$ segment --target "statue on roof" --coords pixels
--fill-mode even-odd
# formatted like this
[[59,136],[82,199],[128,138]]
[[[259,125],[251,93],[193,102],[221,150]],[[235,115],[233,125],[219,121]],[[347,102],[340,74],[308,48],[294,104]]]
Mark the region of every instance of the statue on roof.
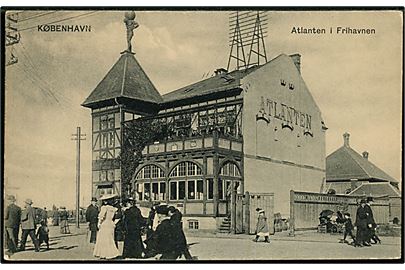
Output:
[[127,50],[128,52],[132,52],[132,49],[131,40],[134,34],[133,35],[133,30],[139,27],[139,25],[135,20],[136,15],[134,11],[129,11],[131,12],[125,12],[125,15],[124,22],[126,26],[127,30],[127,43],[128,47]]

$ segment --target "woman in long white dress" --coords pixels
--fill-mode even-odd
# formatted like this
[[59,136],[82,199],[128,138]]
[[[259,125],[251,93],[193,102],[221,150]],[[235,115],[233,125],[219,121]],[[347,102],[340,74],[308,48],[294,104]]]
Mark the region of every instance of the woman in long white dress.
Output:
[[93,255],[100,258],[105,259],[112,259],[117,257],[121,255],[115,244],[114,238],[114,234],[115,222],[113,220],[114,215],[118,209],[111,205],[112,203],[112,199],[116,196],[112,195],[108,195],[101,198],[104,204],[101,208],[98,218],[99,219],[98,224],[99,229],[96,242],[94,249]]

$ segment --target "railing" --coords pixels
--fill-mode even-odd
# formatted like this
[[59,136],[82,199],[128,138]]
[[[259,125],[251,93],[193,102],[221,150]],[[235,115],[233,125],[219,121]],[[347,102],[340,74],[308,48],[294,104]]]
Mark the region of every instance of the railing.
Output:
[[236,151],[241,153],[243,149],[242,144],[242,139],[234,138],[227,136],[213,134],[211,135],[198,136],[189,138],[182,138],[174,139],[162,142],[157,142],[148,145],[143,149],[142,154],[145,155],[150,155],[164,153],[169,153],[181,151],[187,151],[201,149],[218,148],[222,149]]

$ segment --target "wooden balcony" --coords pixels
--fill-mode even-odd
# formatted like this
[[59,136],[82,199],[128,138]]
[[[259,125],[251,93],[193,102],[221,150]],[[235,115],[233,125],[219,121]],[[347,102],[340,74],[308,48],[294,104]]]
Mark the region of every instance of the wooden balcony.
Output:
[[142,152],[143,155],[150,155],[166,153],[173,153],[177,152],[198,150],[205,149],[221,149],[239,152],[243,152],[243,140],[227,136],[219,135],[215,134],[201,136],[182,138],[174,139],[162,142],[156,142],[145,147]]

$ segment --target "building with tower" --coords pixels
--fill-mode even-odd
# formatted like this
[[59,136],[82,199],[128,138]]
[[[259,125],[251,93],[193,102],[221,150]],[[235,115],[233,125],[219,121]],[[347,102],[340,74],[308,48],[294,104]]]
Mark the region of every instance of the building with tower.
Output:
[[187,228],[207,230],[215,229],[222,217],[229,215],[229,195],[234,192],[242,194],[247,191],[257,193],[274,193],[274,211],[289,216],[289,198],[290,190],[318,192],[325,177],[325,133],[327,129],[317,106],[301,75],[301,55],[287,55],[283,54],[265,63],[229,71],[222,68],[216,70],[213,76],[161,96],[131,51],[126,50],[82,105],[92,110],[92,170],[93,196],[100,196],[106,193],[117,193],[123,196],[135,196],[140,203],[163,202],[182,207]]

